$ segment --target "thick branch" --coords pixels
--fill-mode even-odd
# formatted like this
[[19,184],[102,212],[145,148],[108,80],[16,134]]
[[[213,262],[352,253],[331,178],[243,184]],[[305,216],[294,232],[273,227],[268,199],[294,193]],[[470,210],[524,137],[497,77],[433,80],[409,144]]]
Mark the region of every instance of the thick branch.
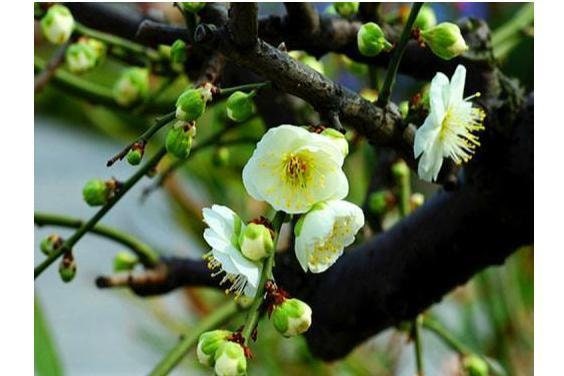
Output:
[[320,19],[319,15],[312,4],[303,2],[288,2],[284,4],[287,12],[287,16],[286,20],[288,27],[300,33],[314,34],[318,33],[320,26]]
[[228,28],[233,42],[239,47],[243,49],[249,48],[255,45],[257,41],[258,26],[257,21],[258,8],[257,3],[232,3],[229,12]]

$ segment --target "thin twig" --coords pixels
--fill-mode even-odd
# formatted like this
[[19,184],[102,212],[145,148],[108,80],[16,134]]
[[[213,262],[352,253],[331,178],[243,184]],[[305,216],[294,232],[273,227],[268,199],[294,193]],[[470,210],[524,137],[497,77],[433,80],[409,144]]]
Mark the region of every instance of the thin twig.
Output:
[[422,2],[417,2],[412,5],[409,17],[404,27],[399,41],[396,46],[390,61],[386,75],[385,80],[376,102],[378,106],[385,107],[389,101],[391,92],[400,62],[410,37],[412,27],[423,4]]
[[47,84],[55,74],[57,69],[64,61],[67,48],[72,44],[73,41],[72,38],[58,48],[54,53],[49,61],[45,65],[43,70],[35,77],[34,84],[34,92],[37,93],[41,91]]
[[166,356],[159,362],[155,368],[151,371],[150,376],[163,376],[169,374],[171,370],[175,367],[186,354],[196,343],[200,335],[204,332],[218,327],[238,313],[238,308],[236,303],[232,301],[215,310],[208,316],[203,319],[186,333],[182,335],[180,340],[176,346],[168,352]]
[[[135,236],[125,233],[113,228],[98,224],[89,229],[90,233],[96,234],[115,241],[126,246],[139,257],[140,261],[144,266],[149,267],[155,266],[159,260],[159,254],[146,244],[138,240]],[[81,219],[60,215],[36,212],[34,215],[34,221],[37,226],[45,226],[49,225],[66,227],[71,228],[81,228],[85,222]]]
[[75,244],[100,221],[108,211],[148,172],[158,164],[158,163],[166,153],[166,150],[163,146],[152,158],[122,185],[113,198],[112,198],[103,206],[98,211],[98,212],[79,228],[71,237],[66,240],[61,247],[47,257],[44,261],[34,268],[34,280],[57,259],[66,252],[70,251]]

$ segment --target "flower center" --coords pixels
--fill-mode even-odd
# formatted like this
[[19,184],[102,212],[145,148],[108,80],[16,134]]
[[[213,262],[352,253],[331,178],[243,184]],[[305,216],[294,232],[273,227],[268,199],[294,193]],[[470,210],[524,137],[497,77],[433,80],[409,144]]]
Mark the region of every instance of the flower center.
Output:
[[282,180],[294,187],[306,188],[307,184],[311,177],[311,159],[303,154],[288,153],[282,160]]
[[238,274],[229,273],[222,269],[222,263],[214,257],[211,251],[202,256],[204,260],[207,261],[207,268],[213,271],[211,275],[213,278],[223,273],[225,273],[222,279],[219,283],[220,286],[230,282],[230,286],[225,290],[225,294],[234,293],[235,298],[233,299],[237,300],[240,296],[244,294],[244,290],[248,282],[246,277],[244,275]]
[[353,218],[348,216],[346,217],[337,219],[334,224],[329,236],[323,239],[319,239],[314,245],[309,258],[309,264],[313,265],[330,263],[337,257],[338,257],[344,248],[345,240],[352,235],[352,230],[351,226]]
[[444,155],[450,157],[458,164],[469,161],[472,157],[476,147],[480,145],[478,136],[473,133],[484,129],[483,122],[485,115],[484,111],[478,108],[472,107],[471,103],[463,100],[448,107],[444,118],[442,122],[439,137],[444,146]]

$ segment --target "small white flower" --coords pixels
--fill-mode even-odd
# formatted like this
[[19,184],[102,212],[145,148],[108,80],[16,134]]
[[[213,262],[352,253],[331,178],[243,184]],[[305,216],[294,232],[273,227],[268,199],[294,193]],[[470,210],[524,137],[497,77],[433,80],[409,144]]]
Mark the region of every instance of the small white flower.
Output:
[[57,44],[64,44],[70,37],[74,28],[75,24],[74,18],[68,8],[60,4],[52,5],[40,22],[41,27],[43,34],[50,43]]
[[212,275],[217,275],[224,272],[225,275],[220,284],[230,282],[231,286],[225,292],[234,292],[236,297],[242,294],[250,297],[254,297],[258,286],[262,269],[262,263],[254,262],[244,257],[239,248],[238,241],[243,224],[239,216],[227,207],[219,205],[213,205],[212,208],[204,208],[203,211],[204,222],[210,227],[204,230],[204,238],[208,244],[212,247],[212,251],[206,255],[209,269],[219,269]]
[[470,100],[474,96],[463,98],[466,73],[465,67],[459,64],[450,82],[443,73],[437,73],[431,82],[430,95],[430,111],[422,126],[416,132],[414,143],[414,152],[415,158],[421,157],[418,167],[418,174],[421,179],[428,181],[436,180],[445,157],[451,157],[457,164],[470,160],[476,147],[480,145],[477,137],[473,132],[485,129],[482,124],[485,114],[481,109],[472,106]]
[[294,337],[307,331],[311,325],[312,319],[312,311],[308,304],[298,299],[293,298],[284,300],[281,304],[275,307],[272,314],[271,319],[275,329],[285,337]]
[[243,347],[239,344],[234,342],[226,341],[219,346],[215,354],[215,365],[214,370],[217,376],[239,376],[246,375],[247,364]]
[[356,234],[364,224],[364,214],[358,206],[346,201],[330,201],[316,205],[312,210],[300,218],[295,228],[295,254],[304,271],[309,270],[314,273],[320,273],[326,270],[342,255],[344,248],[353,243]]
[[344,157],[341,151],[329,137],[307,131],[306,129],[291,125],[282,125],[268,130],[258,144],[253,154],[243,169],[243,183],[248,193],[257,200],[263,200],[269,203],[275,210],[293,214],[306,212],[315,204],[322,201],[340,199],[344,198],[348,193],[348,181],[342,169]]

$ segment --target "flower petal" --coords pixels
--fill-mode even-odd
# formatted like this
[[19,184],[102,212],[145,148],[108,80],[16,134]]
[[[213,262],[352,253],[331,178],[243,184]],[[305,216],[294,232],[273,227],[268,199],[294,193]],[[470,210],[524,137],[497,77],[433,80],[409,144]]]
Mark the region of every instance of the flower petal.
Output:
[[432,80],[429,94],[430,96],[430,103],[431,113],[435,115],[435,120],[438,124],[442,123],[448,102],[449,81],[446,75],[440,72],[438,72]]
[[441,124],[436,122],[436,118],[433,113],[430,113],[425,120],[422,126],[418,128],[415,135],[414,146],[414,157],[417,158],[426,150],[430,147],[431,144],[435,141],[439,134],[440,130]]
[[418,174],[420,178],[426,181],[430,182],[435,181],[437,177],[443,162],[442,148],[440,143],[437,139],[431,146],[431,148],[424,152],[419,162],[418,169]]
[[462,65],[458,65],[451,79],[449,93],[449,97],[448,106],[452,105],[463,100],[466,75],[466,68]]

